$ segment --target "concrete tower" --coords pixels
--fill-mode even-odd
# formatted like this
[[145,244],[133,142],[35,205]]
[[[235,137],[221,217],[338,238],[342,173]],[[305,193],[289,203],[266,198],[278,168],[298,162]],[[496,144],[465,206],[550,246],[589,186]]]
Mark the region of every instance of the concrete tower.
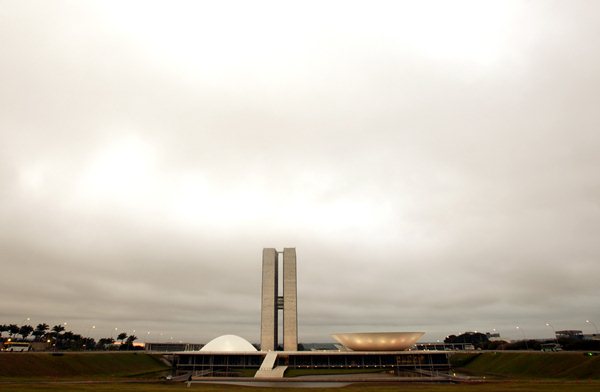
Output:
[[283,335],[284,351],[297,351],[298,345],[297,306],[297,285],[296,262],[296,252],[295,248],[284,248],[283,257]]
[[276,350],[278,342],[278,310],[283,310],[283,338],[285,351],[297,351],[298,340],[297,335],[297,289],[296,256],[295,248],[285,248],[283,252],[283,296],[279,296],[279,286],[278,273],[279,259],[277,250],[273,248],[263,248],[262,281],[261,320],[261,351],[272,351]]
[[278,341],[278,308],[277,304],[278,298],[278,254],[275,248],[263,248],[262,273],[261,332],[261,351],[275,351]]

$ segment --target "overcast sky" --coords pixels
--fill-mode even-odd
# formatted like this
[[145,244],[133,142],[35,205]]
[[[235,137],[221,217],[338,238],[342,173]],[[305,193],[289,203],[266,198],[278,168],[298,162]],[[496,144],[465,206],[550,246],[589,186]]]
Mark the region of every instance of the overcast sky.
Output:
[[369,331],[425,331],[424,342],[467,330],[498,331],[506,338],[549,337],[554,329],[581,329],[591,334],[600,321],[600,1],[210,1],[0,1],[0,323],[65,323],[75,332],[101,337],[126,330],[144,341],[169,340],[203,342],[222,334],[236,334],[256,343],[259,339],[261,256],[263,247],[296,247],[298,257],[299,333],[301,342],[332,342],[331,333]]

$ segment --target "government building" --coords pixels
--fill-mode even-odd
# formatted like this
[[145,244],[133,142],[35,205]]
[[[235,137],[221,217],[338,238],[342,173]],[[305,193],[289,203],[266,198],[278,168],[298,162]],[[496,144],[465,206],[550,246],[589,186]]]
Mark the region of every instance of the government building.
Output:
[[[311,374],[311,369],[318,373],[320,369],[329,369],[327,373],[334,373],[337,368],[342,374],[350,369],[371,372],[379,370],[398,377],[415,378],[446,378],[449,370],[448,354],[442,351],[411,350],[424,332],[384,332],[336,333],[331,336],[339,343],[336,350],[299,351],[298,333],[296,248],[285,248],[280,252],[273,248],[264,248],[262,254],[262,271],[260,351],[245,339],[235,335],[225,335],[215,338],[197,351],[181,351],[173,353],[173,363],[175,375],[189,375],[193,380],[217,377],[250,377],[268,380],[282,379],[287,374]],[[282,339],[278,339],[279,323],[282,319]],[[282,287],[279,287],[279,266],[282,270]]]

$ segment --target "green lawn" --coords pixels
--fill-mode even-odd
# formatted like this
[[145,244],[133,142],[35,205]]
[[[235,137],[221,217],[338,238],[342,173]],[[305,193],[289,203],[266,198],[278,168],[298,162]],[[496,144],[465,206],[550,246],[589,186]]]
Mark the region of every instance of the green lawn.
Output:
[[451,358],[452,365],[464,373],[479,376],[516,379],[552,379],[575,380],[585,380],[589,379],[600,380],[600,355],[588,356],[580,352],[568,352],[552,353],[530,352],[521,353],[509,352],[488,352],[476,354],[454,354]]
[[[285,388],[284,391],[295,392],[301,391],[320,392],[338,392],[351,391],[374,392],[452,392],[456,391],[475,392],[543,392],[568,391],[579,392],[596,392],[600,390],[600,382],[595,381],[579,382],[550,382],[546,381],[542,382],[520,381],[516,382],[496,382],[480,384],[463,384],[459,385],[451,384],[420,384],[368,385],[361,384],[340,388]],[[192,384],[191,388],[187,389],[185,383],[162,384],[158,383],[149,384],[129,383],[74,384],[59,383],[55,384],[0,384],[0,390],[7,392],[61,391],[72,392],[107,392],[111,391],[134,392],[156,392],[192,390],[207,392],[229,392],[243,390],[251,392],[273,392],[283,389],[279,388],[246,387],[202,384]]]
[[[106,391],[143,392],[187,390],[185,382],[169,383],[160,382],[160,376],[168,374],[171,368],[161,361],[161,356],[142,353],[70,353],[63,355],[54,355],[50,353],[2,353],[0,357],[0,392],[50,391],[88,391],[101,392]],[[456,391],[479,392],[517,392],[556,391],[595,392],[600,391],[600,356],[586,356],[582,353],[521,353],[502,352],[498,353],[458,354],[451,357],[452,364],[460,372],[486,378],[484,382],[471,384],[424,384],[406,383],[356,384],[341,388],[285,388],[286,391],[348,391],[449,392]],[[190,389],[208,392],[221,392],[245,390],[253,392],[276,391],[284,388],[249,387],[195,383]],[[300,375],[304,372],[293,373],[289,375]],[[133,382],[146,379],[145,383]],[[328,372],[324,370],[317,373]]]
[[14,380],[18,381],[29,380],[99,380],[119,378],[139,378],[158,379],[160,375],[165,374],[170,371],[170,367],[161,361],[160,356],[143,353],[70,353],[62,355],[57,355],[53,353],[1,353],[0,358],[0,382]]

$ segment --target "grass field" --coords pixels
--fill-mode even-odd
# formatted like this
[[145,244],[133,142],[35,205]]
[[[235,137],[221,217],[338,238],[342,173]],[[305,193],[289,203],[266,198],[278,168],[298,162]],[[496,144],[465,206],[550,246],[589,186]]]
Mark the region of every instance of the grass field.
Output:
[[236,391],[261,392],[272,392],[282,389],[291,392],[298,391],[309,392],[352,392],[356,391],[367,392],[480,392],[553,392],[563,391],[584,392],[596,392],[600,390],[600,382],[595,381],[577,382],[550,382],[546,381],[542,382],[520,381],[518,382],[497,382],[481,384],[451,384],[406,384],[384,385],[356,385],[339,388],[272,388],[250,387],[198,384],[194,384],[188,389],[184,383],[164,384],[155,383],[151,384],[127,383],[77,384],[0,384],[0,389],[4,392],[30,392],[55,391],[78,392],[107,392],[111,391],[124,392],[164,392],[182,390],[193,390],[205,392],[229,392]]
[[47,380],[100,380],[120,378],[139,378],[158,379],[162,374],[167,375],[171,368],[161,361],[161,356],[142,353],[70,353],[63,355],[58,355],[54,353],[1,353],[0,358],[0,381]]
[[496,378],[525,379],[523,380],[540,379],[583,380],[589,379],[600,381],[600,355],[588,356],[580,352],[543,353],[539,352],[488,352],[479,354],[454,354],[451,358],[452,367],[459,368],[461,372],[477,376],[484,376]]
[[[448,392],[457,391],[478,392],[519,392],[556,391],[595,392],[600,391],[600,356],[587,356],[582,353],[530,353],[492,352],[471,354],[454,354],[450,360],[458,372],[484,378],[485,382],[466,384],[418,384],[410,383],[388,384],[356,384],[341,388],[294,388],[292,383],[285,384],[286,388],[250,387],[193,383],[190,389],[207,392],[222,392],[246,390],[253,392],[273,391],[281,389],[288,391],[351,391]],[[0,392],[56,391],[90,391],[101,392],[105,391],[142,392],[187,390],[186,384],[181,382],[166,383],[160,381],[160,376],[168,374],[170,367],[163,363],[160,355],[151,355],[144,353],[70,353],[63,355],[54,355],[50,353],[0,353]]]

